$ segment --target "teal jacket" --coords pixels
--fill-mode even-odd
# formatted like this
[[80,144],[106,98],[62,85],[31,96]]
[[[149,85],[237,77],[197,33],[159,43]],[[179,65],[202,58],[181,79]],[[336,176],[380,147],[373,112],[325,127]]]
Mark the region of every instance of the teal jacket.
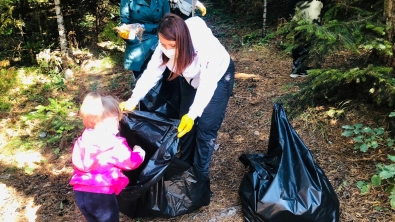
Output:
[[130,40],[126,40],[126,47],[124,57],[124,65],[125,69],[131,70],[140,71],[143,64],[146,59],[149,59],[150,53],[150,48],[158,44],[157,30],[158,24],[160,19],[166,14],[170,12],[170,8],[168,0],[150,0],[150,5],[144,0],[121,0],[120,9],[121,24],[128,24],[139,23],[143,25],[145,30],[143,35],[142,42],[138,39]]

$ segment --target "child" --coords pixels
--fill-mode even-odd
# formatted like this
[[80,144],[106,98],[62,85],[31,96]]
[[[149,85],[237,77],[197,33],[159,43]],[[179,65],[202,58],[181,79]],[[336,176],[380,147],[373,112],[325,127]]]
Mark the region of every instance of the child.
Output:
[[115,135],[118,133],[119,121],[122,116],[118,101],[110,96],[101,96],[97,93],[89,93],[84,99],[80,111],[83,123],[86,128],[83,133],[75,142],[72,155],[72,161],[74,168],[74,172],[70,182],[73,187],[75,199],[78,207],[88,222],[99,221],[119,222],[119,211],[116,197],[129,182],[128,178],[122,173],[122,170],[133,170],[140,166],[144,159],[145,155],[145,151],[139,146],[135,146],[132,152],[125,139]]

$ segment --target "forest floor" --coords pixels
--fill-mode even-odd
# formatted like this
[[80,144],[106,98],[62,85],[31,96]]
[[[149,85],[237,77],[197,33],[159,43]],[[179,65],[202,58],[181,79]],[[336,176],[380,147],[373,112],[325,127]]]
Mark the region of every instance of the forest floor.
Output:
[[[237,28],[232,28],[232,24],[213,15],[205,18],[215,34],[229,51],[236,66],[236,78],[233,94],[230,99],[225,118],[217,138],[218,149],[214,151],[210,168],[211,189],[214,193],[210,205],[201,208],[195,212],[170,219],[150,218],[131,219],[121,214],[121,221],[171,221],[175,222],[188,221],[244,221],[238,190],[246,169],[238,159],[241,154],[252,153],[266,153],[268,144],[274,99],[299,89],[289,83],[305,80],[290,78],[291,64],[290,55],[278,49],[274,43],[277,39],[272,39],[264,44],[247,46],[237,45],[233,36],[244,36]],[[389,114],[371,105],[361,104],[351,100],[341,104],[323,104],[304,111],[289,121],[309,149],[317,165],[322,168],[332,185],[340,202],[340,222],[374,222],[395,221],[394,212],[390,209],[388,196],[382,188],[372,188],[368,194],[361,196],[357,181],[370,181],[370,176],[376,172],[375,164],[386,160],[386,152],[382,150],[375,150],[364,153],[354,149],[352,141],[342,135],[342,126],[362,123],[371,127],[386,126],[386,118]],[[42,222],[65,221],[85,221],[75,204],[72,189],[68,184],[72,171],[70,159],[71,144],[65,144],[65,149],[59,157],[51,151],[41,153],[47,160],[45,164],[35,163],[39,166],[32,175],[11,165],[16,161],[0,153],[0,189],[2,193],[0,199],[0,221],[38,221]],[[79,101],[94,82],[99,82],[98,88],[123,100],[131,94],[125,94],[125,89],[129,87],[126,80],[131,73],[122,69],[122,64],[100,72],[95,72],[95,64],[101,62],[99,58],[90,57],[75,75],[75,82],[68,85],[64,93],[74,94],[74,101]],[[344,114],[340,117],[333,118],[327,112],[332,109],[344,109]],[[110,86],[114,77],[118,77],[118,84],[116,88]],[[27,161],[36,159],[34,155],[26,157]],[[288,106],[285,111],[291,111]]]

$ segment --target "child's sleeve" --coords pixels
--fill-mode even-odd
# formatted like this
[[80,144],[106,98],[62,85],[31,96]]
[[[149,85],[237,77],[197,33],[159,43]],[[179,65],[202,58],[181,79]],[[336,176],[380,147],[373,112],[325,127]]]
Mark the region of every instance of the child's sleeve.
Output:
[[118,144],[114,147],[113,164],[119,168],[125,170],[132,170],[138,168],[144,160],[145,155],[145,151],[142,148],[136,149],[133,152],[131,149],[124,138],[118,138]]

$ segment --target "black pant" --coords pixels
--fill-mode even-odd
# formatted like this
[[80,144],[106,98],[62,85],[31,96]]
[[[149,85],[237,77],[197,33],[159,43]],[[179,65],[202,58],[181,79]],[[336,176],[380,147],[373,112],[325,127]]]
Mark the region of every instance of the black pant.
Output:
[[309,43],[305,44],[301,44],[292,49],[292,56],[293,62],[292,69],[292,73],[306,73],[306,60],[308,56],[310,43],[309,45]]
[[117,199],[115,194],[106,194],[94,193],[86,192],[74,191],[75,200],[78,207],[88,222],[119,222],[119,211]]
[[[205,108],[201,116],[195,119],[195,124],[191,131],[185,135],[180,140],[180,159],[195,165],[196,169],[206,175],[209,175],[209,166],[214,148],[217,135],[225,115],[228,102],[233,90],[234,82],[234,64],[231,59],[227,70],[217,84],[217,87],[209,103]],[[196,93],[196,89],[189,85],[183,77],[181,85],[181,94],[180,119],[184,114],[188,113],[190,107],[193,102]]]

